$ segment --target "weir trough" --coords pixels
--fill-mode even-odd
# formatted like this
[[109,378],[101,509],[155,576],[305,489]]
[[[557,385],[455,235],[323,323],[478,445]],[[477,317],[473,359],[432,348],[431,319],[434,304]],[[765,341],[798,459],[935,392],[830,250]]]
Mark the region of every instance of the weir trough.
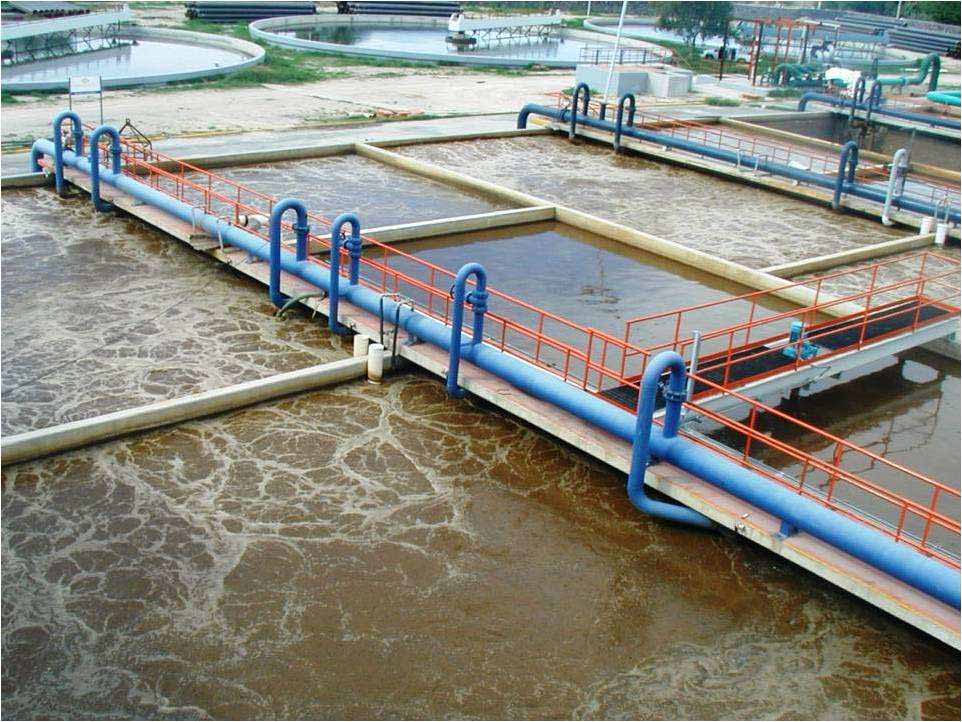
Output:
[[[892,529],[848,512],[838,500],[815,493],[803,482],[795,491],[785,486],[783,476],[754,463],[746,448],[745,457],[688,431],[677,432],[677,414],[684,400],[678,393],[685,374],[672,382],[664,428],[641,423],[643,418],[605,399],[601,387],[632,379],[624,360],[634,353],[644,369],[653,352],[553,316],[484,286],[484,271],[476,265],[463,267],[461,275],[424,263],[420,279],[404,275],[390,266],[391,248],[360,234],[355,217],[336,220],[332,237],[323,234],[330,222],[299,209],[297,254],[281,243],[279,211],[270,237],[237,224],[242,210],[270,214],[274,200],[265,208],[240,207],[208,176],[206,187],[153,165],[161,157],[126,142],[112,160],[115,169],[101,169],[91,178],[92,164],[70,150],[58,150],[48,141],[36,141],[34,160],[61,154],[65,167],[63,178],[118,208],[188,242],[200,230],[219,242],[205,252],[228,263],[240,251],[255,261],[234,267],[270,285],[275,304],[308,292],[315,294],[303,303],[329,316],[332,329],[347,329],[383,343],[385,324],[393,328],[395,342],[403,329],[406,342],[391,344],[391,351],[444,378],[453,393],[463,388],[624,471],[629,471],[632,448],[644,434],[647,449],[662,462],[650,465],[645,451],[642,470],[645,482],[713,522],[745,536],[955,647],[959,646],[959,581],[957,552],[943,550],[931,528],[958,536],[958,522],[942,518],[937,498],[959,493],[937,485],[936,499],[927,507],[905,500],[892,501],[904,518]],[[840,489],[846,485],[871,484],[840,468],[798,452],[797,460],[813,475],[827,474]],[[491,301],[515,306],[541,318],[535,331],[487,309]],[[578,347],[559,342],[541,327],[558,322],[587,335],[587,346]],[[767,286],[783,298],[810,300],[811,289],[779,288],[777,278]],[[333,243],[332,267],[307,252],[312,243]],[[752,405],[753,412],[777,413],[722,386],[714,390]],[[834,439],[840,454],[867,454],[844,440]],[[805,339],[794,332],[788,344],[802,358]],[[915,521],[905,522],[906,515],[923,519],[925,530],[917,537]],[[343,219],[354,226],[343,242],[338,230]],[[685,407],[706,415],[714,412],[691,401]],[[565,363],[563,370],[550,361],[546,346]],[[461,334],[460,316],[473,327],[470,336]],[[845,314],[844,300],[834,299],[836,316]],[[378,245],[382,260],[363,247],[365,243]],[[575,217],[570,209],[555,208],[556,216]],[[755,444],[772,443],[753,431]],[[622,359],[619,373],[608,352]],[[639,466],[637,453],[632,477],[636,485]],[[365,147],[368,158],[384,152]],[[276,205],[298,209],[298,202]],[[697,375],[696,382],[713,383]]]

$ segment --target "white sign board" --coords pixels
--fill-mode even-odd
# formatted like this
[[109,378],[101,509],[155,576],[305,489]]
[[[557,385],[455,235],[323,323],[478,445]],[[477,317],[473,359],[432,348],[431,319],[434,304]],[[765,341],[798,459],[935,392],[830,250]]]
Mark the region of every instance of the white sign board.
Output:
[[75,94],[102,93],[101,76],[71,76],[69,79],[69,92],[71,95]]

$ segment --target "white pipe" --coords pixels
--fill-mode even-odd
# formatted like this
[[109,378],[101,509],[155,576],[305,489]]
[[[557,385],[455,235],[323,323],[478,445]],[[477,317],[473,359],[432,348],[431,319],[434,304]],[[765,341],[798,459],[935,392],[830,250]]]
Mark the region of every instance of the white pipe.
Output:
[[924,217],[921,222],[920,227],[920,235],[928,235],[932,233],[935,226],[935,219],[932,217]]
[[128,434],[212,415],[291,394],[362,377],[365,372],[366,360],[352,358],[314,366],[180,398],[153,403],[147,405],[6,437],[0,439],[0,463],[5,466],[101,442]]
[[892,226],[894,223],[890,217],[891,204],[897,192],[900,196],[904,186],[905,168],[904,164],[907,154],[907,150],[903,148],[897,150],[893,156],[883,210],[881,217],[881,222],[886,226]]
[[370,383],[380,384],[383,377],[384,355],[384,346],[379,343],[373,343],[369,345],[367,360],[367,375]]
[[948,223],[938,223],[936,227],[935,241],[935,245],[941,248],[945,246],[946,242],[948,227]]
[[603,97],[604,102],[608,103],[608,95],[616,57],[619,49],[622,35],[624,21],[628,4],[628,0],[623,0],[623,5],[621,11],[615,46],[609,66]]
[[370,339],[366,336],[359,333],[354,336],[353,341],[353,356],[356,358],[368,356],[369,343]]

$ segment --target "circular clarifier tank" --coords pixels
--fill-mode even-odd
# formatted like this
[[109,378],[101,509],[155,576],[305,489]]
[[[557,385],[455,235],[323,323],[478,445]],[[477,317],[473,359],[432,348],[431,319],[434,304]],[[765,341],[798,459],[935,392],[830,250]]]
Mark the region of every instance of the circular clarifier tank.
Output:
[[118,37],[114,46],[80,52],[61,57],[3,67],[3,87],[8,92],[66,89],[72,76],[100,76],[104,87],[130,87],[226,75],[262,62],[265,51],[257,44],[234,38],[185,31],[149,28],[131,28]]
[[[328,17],[308,16],[282,17],[259,20],[249,25],[252,36],[270,44],[302,50],[360,56],[393,58],[403,60],[498,66],[522,66],[532,64],[569,68],[576,66],[587,48],[612,45],[611,39],[598,34],[553,27],[547,36],[515,37],[491,35],[468,36],[461,41],[448,31],[448,18],[361,15]],[[621,42],[624,47],[652,47],[649,43],[631,40]]]

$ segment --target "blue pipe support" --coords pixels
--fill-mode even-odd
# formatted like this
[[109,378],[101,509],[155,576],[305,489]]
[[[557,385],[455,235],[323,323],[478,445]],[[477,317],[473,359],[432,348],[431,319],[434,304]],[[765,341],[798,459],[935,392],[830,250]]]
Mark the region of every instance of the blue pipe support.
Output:
[[[472,347],[481,344],[483,340],[483,325],[484,315],[487,309],[486,270],[478,263],[464,264],[457,274],[452,289],[453,299],[450,342],[449,347],[449,362],[446,383],[447,393],[454,398],[464,398],[465,392],[458,384],[459,367],[464,345],[462,332],[463,326],[464,306],[466,302],[472,306],[473,314],[472,336],[468,345]],[[470,276],[475,276],[475,287],[471,292],[466,291],[467,280]]]
[[280,201],[272,207],[269,223],[269,236],[270,250],[269,263],[270,267],[269,286],[269,295],[272,302],[277,308],[282,308],[290,299],[280,291],[281,279],[281,252],[282,220],[286,211],[293,209],[296,214],[296,221],[293,227],[296,235],[296,252],[295,259],[299,262],[305,262],[307,257],[309,227],[306,207],[300,200],[287,198]]
[[626,93],[621,96],[618,102],[615,125],[615,130],[613,144],[614,151],[617,153],[620,149],[624,110],[625,105],[627,102],[629,106],[627,122],[627,126],[632,126],[634,122],[634,118],[636,110],[636,100],[634,95],[630,93]]
[[[67,110],[57,115],[53,122],[53,135],[55,150],[55,182],[57,194],[62,197],[65,193],[65,188],[62,157],[63,149],[63,138],[62,127],[64,120],[71,120],[74,149],[78,154],[83,154],[83,129],[80,117],[77,113]],[[33,167],[35,160],[31,151],[31,166]],[[35,170],[40,170],[38,162]]]
[[[95,129],[91,136],[89,153],[90,163],[91,191],[91,198],[96,209],[101,212],[107,212],[113,208],[112,204],[106,202],[101,199],[100,188],[101,175],[99,142],[103,135],[109,135],[111,139],[110,153],[111,157],[111,171],[115,174],[119,174],[121,167],[121,148],[119,131],[111,126],[102,125]],[[61,160],[64,152],[61,150]]]
[[[870,527],[843,516],[764,477],[684,437],[665,438],[661,429],[651,428],[650,453],[786,522],[790,526],[809,534],[959,610],[960,606],[960,573]],[[500,378],[526,394],[546,402],[630,443],[635,437],[636,416],[537,367],[483,343],[462,345],[461,358]],[[196,209],[131,177],[106,171],[102,179],[127,194],[188,223],[197,220],[201,228],[213,236],[221,229],[224,242],[261,259],[269,261],[269,251],[261,239],[234,225],[223,227],[217,218],[206,213],[195,219]],[[377,317],[382,301],[386,312],[395,315],[402,330],[443,350],[451,351],[450,327],[359,284],[342,289],[342,298]],[[319,264],[301,263],[291,252],[281,249],[280,262],[281,268],[330,294],[329,276]],[[88,160],[65,150],[64,163],[89,174],[91,167]],[[54,155],[51,141],[39,140],[34,143],[44,155]]]
[[575,139],[578,111],[577,113],[578,102],[583,93],[583,107],[582,111],[583,115],[587,117],[589,108],[590,98],[590,89],[588,85],[582,82],[577,85],[572,95],[570,127],[569,132],[569,140]]
[[[331,248],[329,260],[330,270],[329,313],[328,317],[329,327],[332,332],[341,335],[348,333],[349,329],[340,324],[338,320],[338,314],[341,282],[340,275],[341,247],[343,242],[349,253],[350,260],[349,269],[349,283],[356,286],[359,281],[359,270],[362,245],[360,220],[354,213],[345,213],[338,216],[332,225],[331,238]],[[351,226],[351,235],[343,241],[343,227],[347,223]]]
[[858,144],[854,141],[849,141],[844,145],[840,155],[840,159],[838,172],[836,180],[832,204],[833,209],[840,209],[842,194],[847,184],[850,185],[854,183],[856,170],[858,165],[859,151]]
[[[647,131],[634,127],[622,127],[622,135],[738,165],[754,167],[762,172],[789,178],[834,191],[837,179],[806,170],[721,148],[704,145],[693,141],[664,134]],[[536,104],[527,104],[520,111],[517,122],[518,129],[524,129],[531,114],[536,114],[564,123],[568,120],[568,109],[559,110]],[[883,204],[887,198],[885,190],[854,183],[845,191],[849,194]],[[929,216],[934,215],[937,209],[936,204],[910,198],[900,197],[897,204],[902,209]],[[583,116],[577,121],[586,126],[610,132],[615,132],[615,125],[610,122]],[[960,224],[960,212],[957,206],[947,211],[949,221]]]
[[[927,124],[932,126],[960,130],[960,122],[952,119],[942,118],[928,114],[915,113],[880,107],[875,107],[873,111],[877,114]],[[848,107],[850,104],[848,100],[822,93],[808,92],[801,96],[797,109],[805,112],[808,102],[820,102],[835,106]],[[859,103],[856,107],[860,110],[868,110],[867,106]]]
[[651,360],[644,374],[640,390],[627,491],[630,500],[640,511],[659,518],[704,528],[712,528],[713,524],[710,519],[689,508],[652,499],[644,492],[645,474],[651,458],[650,444],[656,400],[662,375],[666,370],[670,370],[668,385],[663,392],[666,402],[665,413],[662,435],[665,440],[676,438],[679,425],[682,403],[685,399],[687,386],[685,361],[676,352],[663,352]]

